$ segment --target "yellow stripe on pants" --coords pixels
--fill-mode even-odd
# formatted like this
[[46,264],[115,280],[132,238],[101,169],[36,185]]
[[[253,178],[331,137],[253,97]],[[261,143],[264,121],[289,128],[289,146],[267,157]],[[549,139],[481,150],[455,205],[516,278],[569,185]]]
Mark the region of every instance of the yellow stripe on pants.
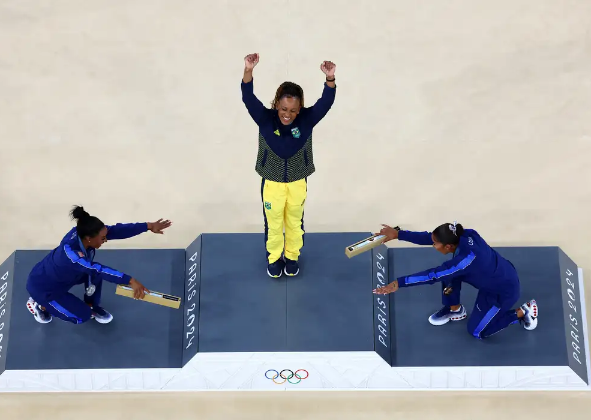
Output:
[[298,260],[303,243],[304,230],[303,225],[304,204],[307,196],[307,180],[303,179],[289,183],[281,183],[262,179],[262,198],[264,207],[266,246],[269,263],[273,263],[280,258],[283,252],[287,259]]

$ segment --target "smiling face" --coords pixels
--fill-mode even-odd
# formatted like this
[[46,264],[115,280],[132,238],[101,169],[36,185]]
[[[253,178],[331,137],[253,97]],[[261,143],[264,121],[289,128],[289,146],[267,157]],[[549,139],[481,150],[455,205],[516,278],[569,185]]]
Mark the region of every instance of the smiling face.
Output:
[[293,123],[302,108],[305,106],[304,101],[304,92],[300,86],[292,82],[286,81],[279,86],[275,94],[275,96],[271,104],[273,109],[277,110],[279,119],[283,125],[289,125]]
[[298,98],[290,97],[284,97],[279,100],[276,106],[278,113],[279,118],[282,124],[287,125],[291,124],[295,119],[299,113],[301,108],[300,100]]

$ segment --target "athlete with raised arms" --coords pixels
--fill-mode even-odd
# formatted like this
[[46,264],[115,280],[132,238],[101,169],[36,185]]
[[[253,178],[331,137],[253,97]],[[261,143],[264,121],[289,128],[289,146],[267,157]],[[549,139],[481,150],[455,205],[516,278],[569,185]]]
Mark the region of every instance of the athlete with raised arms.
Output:
[[249,54],[244,58],[245,66],[241,85],[242,99],[251,117],[258,126],[258,152],[255,169],[261,177],[261,197],[263,209],[266,255],[268,261],[267,274],[275,279],[284,273],[288,276],[296,276],[299,272],[299,256],[304,243],[304,207],[307,196],[307,178],[315,171],[312,136],[313,129],[325,116],[332,106],[336,95],[335,75],[336,65],[328,60],[321,63],[320,69],[326,76],[321,97],[310,107],[304,107],[304,92],[300,86],[287,80],[278,87],[270,109],[265,107],[253,92],[253,71],[259,60],[259,54]]

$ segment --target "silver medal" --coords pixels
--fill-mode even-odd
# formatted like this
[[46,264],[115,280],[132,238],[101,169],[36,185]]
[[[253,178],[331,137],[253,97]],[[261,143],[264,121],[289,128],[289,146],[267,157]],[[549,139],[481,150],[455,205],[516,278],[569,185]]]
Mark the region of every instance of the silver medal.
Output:
[[87,288],[86,289],[86,295],[88,296],[92,296],[94,293],[96,289],[96,286],[93,284],[89,284],[91,285]]

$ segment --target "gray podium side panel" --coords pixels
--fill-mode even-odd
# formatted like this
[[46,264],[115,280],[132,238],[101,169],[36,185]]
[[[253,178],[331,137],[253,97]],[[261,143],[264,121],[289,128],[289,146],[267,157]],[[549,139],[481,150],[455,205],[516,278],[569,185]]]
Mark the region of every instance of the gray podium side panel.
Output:
[[7,260],[0,265],[0,375],[5,371],[8,349],[8,343],[10,330],[11,306],[14,274],[15,256],[15,252],[13,252]]
[[[389,307],[390,303],[389,295],[381,295],[375,294],[373,307],[374,317],[374,350],[392,367],[392,354],[391,345],[392,341],[390,331],[390,311]],[[386,286],[389,282],[389,272],[388,249],[386,245],[380,245],[372,250],[372,283],[373,289]]]
[[199,350],[199,333],[198,328],[199,324],[199,320],[201,280],[201,255],[202,235],[199,235],[186,250],[185,283],[184,301],[182,306],[184,313],[183,317],[184,321],[182,342],[183,340],[182,367],[195,356]]
[[561,285],[563,304],[563,313],[565,326],[566,344],[568,347],[568,354],[569,366],[585,383],[589,384],[588,371],[588,354],[586,332],[586,320],[583,284],[583,280],[578,268],[574,261],[570,258],[559,248],[558,253],[561,281]]

